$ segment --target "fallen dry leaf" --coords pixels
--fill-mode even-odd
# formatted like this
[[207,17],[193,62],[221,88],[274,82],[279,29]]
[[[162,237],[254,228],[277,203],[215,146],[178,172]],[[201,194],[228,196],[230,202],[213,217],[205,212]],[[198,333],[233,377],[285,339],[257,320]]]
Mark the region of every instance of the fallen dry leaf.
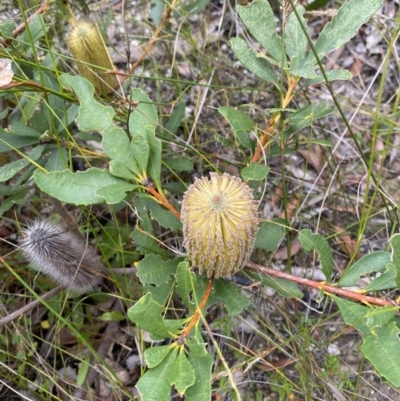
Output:
[[12,61],[8,59],[0,59],[0,87],[2,87],[9,84],[12,80],[12,78],[14,74],[11,67]]

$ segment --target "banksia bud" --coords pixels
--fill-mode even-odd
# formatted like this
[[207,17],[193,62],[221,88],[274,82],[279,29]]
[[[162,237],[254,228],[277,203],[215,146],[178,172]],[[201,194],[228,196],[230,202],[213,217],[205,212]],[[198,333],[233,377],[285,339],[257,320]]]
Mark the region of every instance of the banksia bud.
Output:
[[188,257],[194,266],[199,268],[200,273],[206,273],[208,277],[214,276],[215,278],[229,276],[241,270],[250,257],[253,248],[258,227],[260,221],[258,216],[257,205],[253,197],[251,189],[237,177],[232,176],[226,173],[221,176],[212,172],[209,179],[205,177],[196,180],[188,189],[183,197],[181,217],[183,223],[184,245],[188,253]]
[[99,257],[94,249],[86,245],[85,241],[69,229],[62,223],[49,220],[36,220],[23,231],[23,237],[20,241],[21,248],[24,256],[31,264],[32,268],[48,276],[61,286],[78,294],[90,292],[96,289],[99,285],[105,272],[104,268]]
[[[110,93],[117,85],[117,79],[115,75],[105,73],[103,69],[110,70],[114,70],[113,64],[105,44],[96,24],[84,19],[84,20],[75,20],[67,40],[69,49],[72,54],[77,60],[77,64],[80,75],[89,80],[98,91],[104,94]],[[95,67],[103,67],[100,69]]]

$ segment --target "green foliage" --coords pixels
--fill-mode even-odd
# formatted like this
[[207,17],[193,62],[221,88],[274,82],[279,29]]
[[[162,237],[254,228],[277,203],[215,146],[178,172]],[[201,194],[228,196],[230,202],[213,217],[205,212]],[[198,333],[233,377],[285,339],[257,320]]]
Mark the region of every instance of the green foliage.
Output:
[[[138,329],[149,333],[151,340],[167,340],[168,344],[148,346],[143,353],[147,367],[136,385],[143,400],[169,400],[173,389],[188,401],[209,401],[213,383],[212,368],[217,358],[203,337],[203,320],[212,305],[231,320],[252,309],[255,301],[234,282],[219,279],[214,282],[211,294],[202,311],[200,321],[188,335],[184,334],[191,316],[197,312],[208,283],[176,250],[182,251],[182,223],[174,212],[192,178],[190,172],[223,169],[212,155],[189,146],[180,130],[185,123],[186,106],[181,93],[174,98],[172,110],[165,113],[166,105],[153,94],[149,95],[139,87],[129,88],[126,107],[121,111],[108,99],[98,97],[90,81],[60,71],[59,55],[45,47],[49,26],[40,15],[32,19],[24,32],[14,37],[15,25],[8,21],[0,24],[0,35],[11,44],[10,53],[2,56],[12,58],[17,81],[36,84],[24,89],[0,92],[5,101],[13,101],[14,111],[10,114],[8,129],[0,128],[0,154],[13,154],[13,159],[0,167],[0,192],[4,198],[0,207],[0,215],[31,200],[38,203],[51,198],[79,207],[80,212],[94,223],[92,232],[110,266],[135,263],[138,270],[134,289],[127,291],[128,318]],[[304,90],[313,85],[352,78],[350,72],[342,70],[325,71],[322,62],[325,56],[347,43],[382,4],[382,0],[354,0],[344,3],[331,22],[327,23],[314,43],[310,40],[304,6],[297,5],[278,36],[276,16],[268,0],[255,0],[249,6],[237,6],[238,14],[248,31],[264,50],[258,53],[241,37],[231,38],[232,49],[237,59],[262,82],[263,88],[278,93],[282,103],[268,110],[268,122],[243,107],[222,106],[217,110],[230,126],[227,137],[215,132],[208,140],[216,140],[232,153],[241,154],[242,160],[234,165],[259,199],[270,172],[266,162],[279,155],[284,169],[285,156],[304,145],[304,132],[312,132],[315,122],[335,111],[327,102],[311,103],[298,102],[298,109],[288,108],[300,81]],[[363,334],[362,352],[382,377],[396,386],[400,386],[400,373],[397,369],[399,329],[395,322],[395,307],[366,307],[338,298],[334,298],[345,321]],[[400,288],[400,235],[396,234],[391,239],[391,252],[380,251],[372,252],[349,266],[338,282],[339,287],[355,286],[361,278],[371,279],[364,292]],[[289,241],[292,233],[287,220],[262,221],[256,238],[254,255],[263,262],[270,261],[281,242]],[[297,237],[304,251],[317,253],[327,281],[332,280],[333,258],[330,243],[324,236],[303,228]],[[245,270],[245,274],[253,281],[274,289],[280,296],[301,301],[303,293],[294,282]],[[203,11],[210,0],[183,1],[174,12],[176,18]],[[80,365],[77,384],[85,383],[95,351],[88,346],[90,352]],[[156,1],[150,14],[156,26],[161,25],[167,2]],[[291,382],[275,372],[283,384],[274,388],[283,398],[291,396]],[[121,311],[103,312],[99,319],[104,322],[124,320],[125,316]],[[83,313],[81,309],[71,317],[71,327],[83,327]],[[22,345],[18,343],[17,359],[23,361],[29,356]],[[99,216],[107,211],[112,221],[102,225]],[[311,138],[308,143],[328,144],[325,139]],[[73,166],[77,159],[85,165],[83,172]],[[128,222],[128,214],[136,219],[132,226]],[[256,153],[262,141],[262,158]],[[134,248],[128,255],[127,246]]]

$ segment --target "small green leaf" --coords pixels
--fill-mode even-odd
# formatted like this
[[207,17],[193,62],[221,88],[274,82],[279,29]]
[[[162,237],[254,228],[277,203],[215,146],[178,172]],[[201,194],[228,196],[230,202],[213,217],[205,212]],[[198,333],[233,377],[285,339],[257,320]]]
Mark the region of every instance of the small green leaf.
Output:
[[188,360],[185,354],[183,346],[179,350],[178,355],[173,364],[168,378],[170,385],[175,387],[179,394],[184,395],[188,387],[192,386],[195,382],[195,377],[194,368]]
[[385,270],[386,265],[391,262],[391,256],[389,252],[383,251],[378,251],[371,253],[364,256],[359,260],[347,269],[341,278],[338,284],[339,287],[349,287],[357,285],[357,284],[363,274],[364,275],[369,274],[373,272],[379,272]]
[[[352,78],[352,73],[346,70],[332,70],[330,71],[325,71],[325,73],[327,77],[329,82],[336,80],[348,80]],[[323,74],[319,75],[315,78],[308,80],[306,84],[307,86],[322,83],[320,82],[325,82],[325,79],[323,75],[321,75]]]
[[[77,205],[88,205],[92,204],[105,203],[104,197],[96,195],[98,191],[111,185],[121,185],[125,190],[129,190],[126,182],[113,176],[106,170],[96,168],[92,168],[85,171],[73,173],[69,170],[51,172],[47,174],[37,169],[34,173],[34,179],[39,188],[44,192],[55,198],[65,202]],[[119,194],[124,198],[125,194],[124,191]]]
[[185,116],[185,112],[186,108],[185,103],[181,102],[179,102],[175,107],[172,113],[170,118],[167,123],[165,127],[167,131],[167,134],[172,137],[171,134],[175,134],[180,126]]
[[126,315],[119,311],[113,311],[111,312],[104,312],[99,318],[100,321],[107,322],[120,322],[126,320]]
[[249,138],[248,134],[252,131],[256,124],[250,117],[234,108],[225,106],[218,109],[218,112],[226,118],[231,125],[234,131],[235,135],[243,147],[249,150],[252,146],[252,143]]
[[167,344],[169,345],[165,345],[153,347],[149,348],[144,351],[144,356],[146,363],[149,368],[154,368],[158,366],[169,354],[172,350],[173,350],[174,346],[173,344]]
[[176,270],[179,260],[169,260],[165,261],[158,255],[153,254],[149,254],[143,259],[138,263],[138,272],[137,274],[142,284],[160,284],[160,285],[169,281],[171,275],[175,274]]
[[41,156],[47,145],[39,145],[31,150],[28,154],[26,158],[20,159],[9,163],[1,167],[0,168],[0,182],[6,181],[13,177],[20,171],[31,163],[29,159],[34,161],[38,160]]
[[396,234],[392,236],[390,240],[390,244],[392,249],[391,258],[393,266],[396,272],[396,282],[398,287],[400,287],[400,234]]
[[138,300],[134,306],[129,309],[127,313],[130,320],[135,323],[142,329],[147,331],[151,334],[161,337],[166,338],[171,338],[173,337],[166,325],[164,324],[163,319],[161,314],[164,310],[163,306],[158,304],[153,300],[152,295],[148,293]]
[[[321,59],[330,52],[339,48],[349,41],[357,32],[360,26],[368,21],[382,5],[383,0],[353,0],[344,3],[342,7],[338,10],[337,14],[333,17],[331,22],[327,23],[320,34],[314,46],[319,58]],[[314,61],[315,57],[313,53],[310,53],[309,60]]]
[[285,221],[282,219],[274,219],[272,222],[264,221],[261,226],[257,234],[255,245],[255,248],[263,249],[266,251],[275,251],[283,238],[285,234]]
[[195,312],[196,306],[192,301],[190,295],[193,291],[195,287],[196,283],[196,275],[190,270],[188,262],[185,261],[180,263],[177,268],[176,279],[177,283],[176,290],[178,294],[181,298],[186,307],[192,312]]
[[165,163],[167,167],[173,171],[190,171],[194,169],[193,162],[183,157],[178,157],[180,158],[163,158],[163,163]]
[[385,271],[380,275],[371,281],[364,290],[364,292],[380,291],[383,290],[398,288],[396,281],[396,275],[397,277],[396,271],[392,263],[387,263],[385,266]]
[[215,296],[223,302],[226,307],[228,311],[228,316],[236,316],[240,314],[244,309],[250,305],[250,300],[246,297],[240,293],[236,285],[227,281],[223,279],[218,279],[214,281]]
[[241,174],[242,177],[244,181],[245,181],[256,180],[254,181],[264,180],[267,176],[270,170],[270,169],[267,165],[255,163],[252,163],[246,167],[242,169]]
[[[134,175],[131,170],[128,169],[125,164],[120,161],[116,160],[111,160],[109,164],[109,170],[112,175],[116,177],[122,178],[128,180],[136,180],[138,177]],[[139,173],[139,169],[137,169],[137,176]]]
[[214,139],[221,143],[222,145],[227,147],[232,146],[234,142],[231,140],[219,134],[215,134],[214,137]]
[[156,202],[150,199],[145,199],[144,201],[154,219],[161,225],[174,231],[180,230],[182,228],[182,224],[180,220],[170,211],[162,207]]
[[138,250],[142,251],[145,253],[155,253],[160,255],[164,257],[168,257],[169,253],[164,249],[160,248],[158,242],[145,232],[141,231],[136,227],[132,233],[131,232],[131,237],[134,241],[138,248]]
[[78,386],[82,386],[85,382],[89,371],[90,365],[90,361],[91,357],[90,353],[88,353],[83,361],[82,359],[81,361],[77,377],[76,382]]
[[304,128],[313,124],[314,120],[318,119],[327,115],[333,112],[334,108],[329,106],[326,102],[321,102],[317,104],[312,104],[304,107],[295,112],[296,113],[291,114],[288,120],[289,127],[284,132],[285,137],[288,137],[299,131]]
[[296,10],[300,17],[300,22],[296,14],[293,10],[290,14],[286,25],[285,34],[285,44],[286,52],[290,58],[296,57],[298,61],[298,65],[303,65],[304,61],[305,62],[308,43],[307,37],[303,31],[302,26],[307,27],[307,22],[303,16],[305,9],[302,5],[296,6]]
[[299,240],[303,248],[307,251],[315,250],[318,254],[321,262],[321,268],[327,280],[329,280],[332,272],[333,265],[333,261],[332,252],[326,239],[319,234],[313,234],[310,229],[305,229],[300,231]]
[[275,73],[273,69],[269,63],[263,57],[259,57],[249,48],[244,40],[238,37],[230,39],[230,42],[233,50],[236,56],[247,69],[253,73],[259,78],[267,82],[270,82],[274,84],[279,88],[279,83]]
[[246,274],[254,280],[257,281],[261,281],[267,287],[273,288],[279,294],[285,297],[290,298],[294,298],[301,299],[303,298],[303,294],[298,288],[297,284],[293,282],[283,279],[271,276],[267,276],[262,274],[257,274],[246,270]]
[[276,30],[277,27],[274,13],[268,1],[266,0],[255,0],[248,6],[237,6],[237,11],[239,15],[246,27],[254,37],[271,55],[280,65],[284,59],[283,53],[284,53],[280,37],[277,35]]
[[171,368],[177,356],[178,348],[174,347],[164,360],[156,367],[147,371],[139,380],[136,385],[137,388],[141,396],[141,401],[166,401],[170,400],[171,387],[168,380]]

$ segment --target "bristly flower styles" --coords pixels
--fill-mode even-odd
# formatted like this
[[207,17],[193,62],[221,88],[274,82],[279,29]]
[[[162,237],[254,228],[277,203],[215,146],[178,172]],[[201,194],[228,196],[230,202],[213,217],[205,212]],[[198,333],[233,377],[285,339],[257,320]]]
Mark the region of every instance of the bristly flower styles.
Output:
[[23,237],[20,241],[21,248],[24,256],[30,263],[32,268],[48,276],[61,286],[77,294],[81,294],[93,291],[98,287],[106,270],[95,250],[87,245],[85,240],[81,238],[62,223],[49,220],[35,220],[33,223],[23,230]]
[[216,173],[211,173],[210,178],[204,177],[195,181],[188,189],[183,198],[181,214],[181,218],[183,225],[184,243],[189,259],[195,267],[199,268],[200,273],[206,273],[208,277],[224,277],[229,276],[242,269],[244,265],[249,259],[252,252],[260,220],[258,216],[257,205],[250,188],[238,178],[225,173],[221,176]]

